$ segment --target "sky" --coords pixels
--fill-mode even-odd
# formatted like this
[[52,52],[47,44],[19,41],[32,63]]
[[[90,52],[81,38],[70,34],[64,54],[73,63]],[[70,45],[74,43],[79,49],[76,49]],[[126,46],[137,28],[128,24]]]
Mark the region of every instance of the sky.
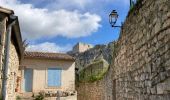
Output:
[[119,36],[120,30],[119,28],[112,28],[109,23],[109,15],[112,10],[116,10],[119,15],[118,21],[117,21],[116,25],[121,25],[121,22],[124,22],[125,19],[129,10],[129,0],[0,0],[0,6],[14,10],[16,16],[18,16],[20,25],[21,32],[23,40],[26,40],[28,44],[27,50],[30,51],[54,52],[65,52],[70,51],[75,44],[79,42],[87,43],[92,45],[101,44],[106,44],[113,41],[117,40]]

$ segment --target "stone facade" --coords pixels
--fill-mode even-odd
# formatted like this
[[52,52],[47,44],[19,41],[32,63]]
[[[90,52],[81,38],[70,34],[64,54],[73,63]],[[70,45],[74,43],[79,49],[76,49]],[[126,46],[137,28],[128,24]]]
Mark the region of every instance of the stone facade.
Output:
[[[18,54],[14,45],[13,41],[11,40],[10,46],[10,50],[9,53],[10,51],[9,64],[9,70],[8,75],[7,86],[8,100],[13,100],[15,99],[15,95],[16,83],[17,75],[19,68],[19,59]],[[2,72],[3,72],[4,60],[4,52],[5,48],[4,50],[5,41],[6,23],[5,25],[6,21],[4,18],[4,24],[1,25],[4,25],[1,31],[3,31],[1,35],[1,56],[0,54],[1,60],[0,60],[1,62],[1,72]],[[3,76],[2,73],[1,74],[1,78]],[[1,79],[1,83],[2,85],[2,81]],[[1,88],[2,90],[2,87]]]
[[8,75],[9,73],[8,80],[8,89],[7,87],[8,91],[7,89],[8,96],[8,100],[15,100],[16,96],[16,92],[18,91],[16,91],[17,85],[17,77],[20,76],[18,72],[19,72],[19,58],[15,47],[12,41],[11,40],[10,49],[10,54],[9,67],[9,71]]
[[116,86],[116,100],[170,100],[170,0],[139,0],[135,8],[131,10],[123,26],[121,35],[117,43],[116,51],[118,51],[115,60],[113,61],[115,66],[114,68],[115,72]]
[[75,53],[81,53],[86,51],[94,47],[92,45],[79,42],[80,43],[78,43],[74,46],[72,51],[70,52]]
[[[22,42],[21,35],[19,31],[19,23],[17,19],[16,18],[16,23],[13,25],[12,30],[10,41],[9,46],[9,58],[6,58],[7,59],[9,59],[8,65],[7,86],[7,100],[15,100],[16,97],[17,79],[18,74],[19,66],[21,59],[21,53],[23,49],[24,48],[19,48],[22,47]],[[0,83],[0,90],[3,90],[2,89],[2,83],[4,79],[3,73],[4,73],[5,62],[5,55],[7,43],[7,29],[10,17],[8,16],[12,14],[13,16],[13,11],[5,8],[1,8],[0,6],[0,69],[1,73],[0,73],[1,78]],[[1,92],[3,91],[0,91]]]

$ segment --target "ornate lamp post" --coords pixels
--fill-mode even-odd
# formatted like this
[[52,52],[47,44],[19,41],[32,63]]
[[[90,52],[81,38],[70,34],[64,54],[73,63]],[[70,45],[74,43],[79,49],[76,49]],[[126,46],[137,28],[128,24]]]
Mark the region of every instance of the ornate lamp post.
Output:
[[121,29],[121,26],[117,26],[115,25],[117,21],[118,17],[118,12],[117,14],[116,10],[113,10],[109,15],[109,23],[110,23],[112,27],[120,27]]

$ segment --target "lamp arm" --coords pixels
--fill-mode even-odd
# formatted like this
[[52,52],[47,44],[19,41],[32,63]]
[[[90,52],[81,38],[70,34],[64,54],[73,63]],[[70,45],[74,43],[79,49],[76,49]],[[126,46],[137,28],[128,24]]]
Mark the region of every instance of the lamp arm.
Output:
[[117,27],[121,28],[123,26],[111,26],[113,27]]

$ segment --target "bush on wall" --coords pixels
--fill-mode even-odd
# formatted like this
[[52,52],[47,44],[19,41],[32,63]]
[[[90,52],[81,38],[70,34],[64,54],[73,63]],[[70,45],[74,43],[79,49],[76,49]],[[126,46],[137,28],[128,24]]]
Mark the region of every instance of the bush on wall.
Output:
[[108,70],[109,66],[109,64],[103,59],[98,60],[94,61],[82,70],[79,72],[79,82],[94,82],[102,79]]

